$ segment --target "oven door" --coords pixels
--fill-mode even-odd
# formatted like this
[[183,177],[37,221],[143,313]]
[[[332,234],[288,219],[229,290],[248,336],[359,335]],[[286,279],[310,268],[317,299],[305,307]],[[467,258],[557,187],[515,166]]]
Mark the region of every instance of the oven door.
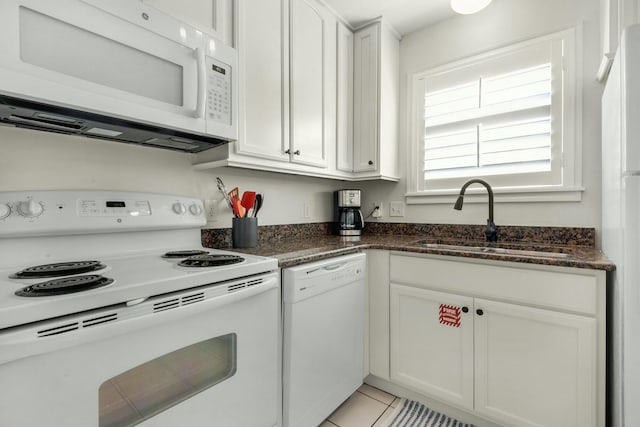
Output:
[[237,427],[264,427],[277,425],[280,405],[279,366],[279,278],[275,273],[242,281],[236,281],[153,298],[136,305],[101,309],[7,330],[0,334],[0,374],[4,390],[0,405],[0,426],[88,427],[93,426],[199,427],[204,426]]
[[[154,125],[204,134],[208,125],[205,115],[208,78],[214,78],[215,73],[208,73],[211,50],[208,45],[214,42],[200,32],[138,1],[117,2],[119,16],[92,4],[75,0],[3,0],[0,5],[0,91],[7,95],[135,121]],[[221,137],[226,136],[224,131],[231,128],[231,119],[225,116],[227,127],[216,129]]]

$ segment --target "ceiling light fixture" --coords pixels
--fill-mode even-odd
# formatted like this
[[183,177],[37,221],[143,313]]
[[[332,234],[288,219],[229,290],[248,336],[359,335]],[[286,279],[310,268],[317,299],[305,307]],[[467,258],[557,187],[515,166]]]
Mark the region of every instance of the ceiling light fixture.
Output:
[[489,5],[492,0],[451,0],[451,7],[456,13],[463,14],[472,14],[477,12],[483,9]]

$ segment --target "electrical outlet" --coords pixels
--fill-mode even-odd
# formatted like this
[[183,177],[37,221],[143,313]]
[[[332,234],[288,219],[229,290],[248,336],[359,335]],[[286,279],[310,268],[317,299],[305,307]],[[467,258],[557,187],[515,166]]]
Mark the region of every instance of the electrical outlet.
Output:
[[391,217],[403,217],[404,215],[404,203],[400,201],[393,201],[395,202],[390,202],[389,215]]
[[219,201],[217,200],[205,200],[204,203],[205,214],[206,216],[207,222],[216,222],[218,217],[218,205]]
[[310,213],[310,206],[308,203],[304,203],[303,208],[303,214],[305,219],[306,219],[310,218],[311,214]]
[[373,204],[373,208],[377,208],[376,207],[378,208],[374,210],[371,216],[374,218],[381,218],[383,215],[383,202],[374,202]]

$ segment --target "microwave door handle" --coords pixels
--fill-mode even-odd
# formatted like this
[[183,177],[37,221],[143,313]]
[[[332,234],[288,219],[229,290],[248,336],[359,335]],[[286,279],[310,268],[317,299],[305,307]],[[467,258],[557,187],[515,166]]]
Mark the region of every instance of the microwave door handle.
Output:
[[206,94],[206,65],[204,49],[200,47],[195,49],[195,53],[197,61],[197,95],[196,106],[194,114],[195,118],[204,118],[205,114]]

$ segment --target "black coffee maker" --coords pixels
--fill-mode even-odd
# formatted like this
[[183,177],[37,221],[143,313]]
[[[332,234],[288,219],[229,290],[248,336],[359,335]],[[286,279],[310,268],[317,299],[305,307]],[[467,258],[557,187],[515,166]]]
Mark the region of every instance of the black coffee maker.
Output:
[[362,213],[360,209],[361,203],[361,191],[353,189],[345,189],[334,192],[334,211],[336,226],[336,234],[344,236],[359,236],[364,226],[364,221]]

